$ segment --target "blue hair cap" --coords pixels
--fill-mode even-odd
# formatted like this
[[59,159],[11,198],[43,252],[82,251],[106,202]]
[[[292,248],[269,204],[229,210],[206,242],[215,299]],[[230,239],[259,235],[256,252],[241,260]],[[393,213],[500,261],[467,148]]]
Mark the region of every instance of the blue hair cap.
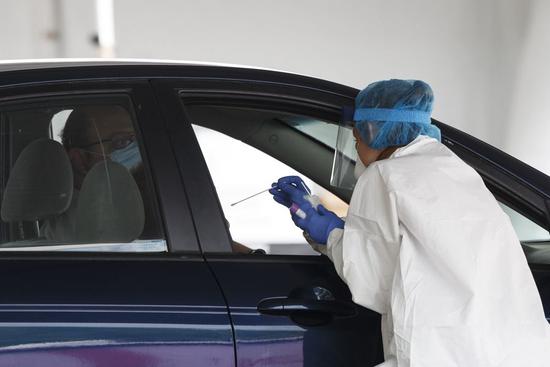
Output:
[[431,124],[431,113],[434,99],[431,87],[425,82],[418,80],[406,80],[392,79],[377,82],[370,84],[358,94],[355,100],[355,109],[354,116],[355,126],[359,131],[362,138],[371,148],[380,150],[392,146],[398,146],[407,145],[420,135],[425,135],[441,141],[440,129]]

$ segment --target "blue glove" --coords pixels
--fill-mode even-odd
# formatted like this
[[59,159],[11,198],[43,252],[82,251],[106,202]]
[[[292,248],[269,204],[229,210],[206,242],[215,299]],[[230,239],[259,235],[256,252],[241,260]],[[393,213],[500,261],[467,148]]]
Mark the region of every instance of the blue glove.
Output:
[[289,208],[291,207],[292,201],[288,193],[282,190],[281,185],[288,185],[292,186],[296,189],[301,192],[301,198],[303,198],[303,195],[309,195],[311,191],[299,176],[286,176],[279,179],[278,182],[272,184],[272,188],[268,191],[272,194],[275,201]]
[[295,214],[292,214],[292,219],[297,227],[301,228],[303,230],[316,242],[320,244],[326,244],[331,231],[336,228],[344,228],[344,221],[334,213],[328,210],[324,206],[319,205],[316,210],[312,206],[308,200],[304,198],[304,192],[289,184],[282,183],[279,188],[288,195],[291,203],[295,203],[307,216],[303,219]]

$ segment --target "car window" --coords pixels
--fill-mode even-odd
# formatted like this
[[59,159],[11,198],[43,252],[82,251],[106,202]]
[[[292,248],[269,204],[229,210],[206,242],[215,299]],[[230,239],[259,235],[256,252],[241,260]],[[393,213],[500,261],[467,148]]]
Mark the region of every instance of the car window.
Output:
[[302,231],[292,223],[288,209],[276,203],[268,192],[264,192],[232,206],[232,204],[269,188],[279,177],[293,175],[301,176],[314,194],[318,195],[325,206],[344,217],[347,211],[347,204],[302,174],[264,152],[226,134],[200,125],[216,125],[213,121],[206,122],[191,113],[192,121],[198,122],[193,127],[213,180],[234,244],[234,252],[242,252],[235,248],[235,244],[244,246],[245,249],[261,249],[270,254],[301,255],[317,255],[303,237]]
[[510,218],[512,224],[518,237],[521,242],[550,242],[550,235],[549,231],[533,222],[521,214],[509,207],[504,204],[499,203],[503,210]]
[[0,251],[77,251],[100,252],[163,252],[167,250],[148,174],[145,169],[132,111],[121,103],[75,104],[68,100],[54,105],[35,103],[31,105],[11,105],[1,110],[0,141],[1,198]]
[[281,118],[282,121],[297,130],[305,134],[330,147],[335,148],[336,144],[338,129],[338,125],[334,124],[328,124],[316,119],[307,117],[293,115],[291,116],[286,116]]

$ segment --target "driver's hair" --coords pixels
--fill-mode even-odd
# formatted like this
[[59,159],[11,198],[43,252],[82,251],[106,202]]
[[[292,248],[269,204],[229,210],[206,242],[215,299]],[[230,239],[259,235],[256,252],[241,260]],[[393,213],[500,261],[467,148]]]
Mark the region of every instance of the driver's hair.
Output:
[[90,143],[89,138],[89,132],[92,128],[95,120],[101,120],[102,117],[123,112],[123,113],[128,114],[127,110],[123,107],[119,105],[89,105],[87,106],[78,106],[71,112],[67,119],[65,126],[62,131],[61,136],[61,141],[66,150],[68,150],[75,147],[78,148]]

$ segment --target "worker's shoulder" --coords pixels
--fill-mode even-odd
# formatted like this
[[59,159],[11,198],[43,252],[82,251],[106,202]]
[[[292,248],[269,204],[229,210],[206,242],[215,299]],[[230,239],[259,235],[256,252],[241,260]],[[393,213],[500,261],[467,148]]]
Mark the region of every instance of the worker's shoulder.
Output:
[[435,166],[467,166],[459,157],[439,141],[435,139],[423,136],[420,136],[409,144],[396,150],[388,159],[377,162],[381,171],[387,169],[404,170],[408,172],[412,170],[421,170],[425,169],[430,170]]
[[382,179],[390,189],[399,187],[404,188],[409,187],[418,181],[424,182],[428,180],[435,180],[441,183],[446,178],[454,180],[458,177],[471,179],[476,179],[477,173],[469,166],[444,145],[435,139],[423,137],[404,147],[399,149],[387,159],[379,161],[374,163],[374,167]]
[[407,157],[411,157],[431,155],[448,156],[456,156],[446,146],[436,139],[426,136],[420,135],[415,139],[411,142],[405,146],[399,148],[392,154],[388,160]]

